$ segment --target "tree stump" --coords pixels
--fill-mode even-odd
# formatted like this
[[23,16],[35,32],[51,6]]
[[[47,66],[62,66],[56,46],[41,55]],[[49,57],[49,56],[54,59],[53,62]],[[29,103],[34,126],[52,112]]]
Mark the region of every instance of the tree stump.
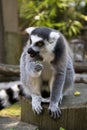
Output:
[[[22,107],[21,118],[22,121],[27,122],[31,124],[37,125],[40,130],[59,130],[60,127],[62,127],[66,130],[87,130],[87,85],[83,84],[75,84],[74,88],[73,88],[72,92],[71,92],[66,96],[63,98],[63,101],[61,107],[62,114],[59,119],[57,119],[55,120],[50,117],[48,113],[48,104],[43,104],[44,111],[43,112],[41,115],[35,115],[33,111],[32,112],[31,102],[30,100],[23,98],[22,97],[21,103]],[[80,91],[80,95],[76,96],[74,94],[75,91]]]

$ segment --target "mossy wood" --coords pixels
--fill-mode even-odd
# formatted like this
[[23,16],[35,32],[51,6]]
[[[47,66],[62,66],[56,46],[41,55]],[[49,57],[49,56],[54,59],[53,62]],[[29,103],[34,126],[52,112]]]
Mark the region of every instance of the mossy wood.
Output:
[[[59,130],[60,127],[62,127],[66,130],[87,130],[87,104],[86,106],[87,102],[87,85],[83,84],[75,84],[75,86],[73,90],[67,95],[69,96],[65,96],[62,103],[61,108],[62,114],[60,118],[55,120],[54,120],[49,116],[48,111],[48,104],[43,104],[43,108],[44,108],[43,114],[39,115],[35,115],[32,110],[31,103],[32,102],[27,99],[23,98],[22,97],[21,103],[22,107],[21,118],[22,121],[27,122],[31,124],[37,125],[38,126],[40,130]],[[79,96],[75,96],[74,93],[76,91],[78,91],[76,90],[80,91],[80,95]]]

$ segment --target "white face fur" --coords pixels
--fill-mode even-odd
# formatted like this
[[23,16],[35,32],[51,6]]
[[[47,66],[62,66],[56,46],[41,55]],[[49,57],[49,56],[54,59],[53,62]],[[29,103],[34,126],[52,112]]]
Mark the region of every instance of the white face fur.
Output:
[[[54,57],[53,51],[57,41],[60,36],[60,34],[56,32],[51,32],[49,37],[49,41],[45,40],[40,37],[39,37],[36,35],[32,35],[31,34],[31,32],[36,28],[31,27],[29,28],[26,29],[26,30],[29,35],[31,35],[31,42],[32,40],[32,45],[31,43],[29,47],[33,49],[35,51],[39,51],[41,56],[43,57],[44,61],[50,62],[50,60],[51,62]],[[39,41],[39,43],[42,42],[43,42],[43,45],[41,46],[36,45]]]

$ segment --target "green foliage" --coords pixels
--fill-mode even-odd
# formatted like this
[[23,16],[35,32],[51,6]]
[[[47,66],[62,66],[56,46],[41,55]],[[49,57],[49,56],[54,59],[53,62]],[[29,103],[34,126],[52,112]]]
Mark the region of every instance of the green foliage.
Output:
[[[84,14],[83,7],[80,0],[18,0],[19,12],[19,17],[20,25],[22,28],[23,29],[30,26],[45,26],[60,30],[62,32],[68,37],[72,37],[73,35],[77,35],[82,27],[82,22],[84,18],[85,21],[85,16]],[[83,0],[83,1],[85,4],[86,6],[86,0]],[[80,11],[82,10],[83,12]]]
[[59,130],[66,130],[63,128],[61,126]]
[[0,112],[0,116],[4,116],[13,117],[20,117],[21,113],[21,105],[18,103],[15,104],[9,107],[4,109],[1,111]]

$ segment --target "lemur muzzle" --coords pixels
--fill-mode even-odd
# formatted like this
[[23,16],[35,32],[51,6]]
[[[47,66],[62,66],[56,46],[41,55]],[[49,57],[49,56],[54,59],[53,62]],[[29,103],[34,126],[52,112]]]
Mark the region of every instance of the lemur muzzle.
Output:
[[31,57],[34,57],[40,52],[36,51],[35,51],[31,48],[29,48],[27,52],[28,52],[28,55],[29,53]]

